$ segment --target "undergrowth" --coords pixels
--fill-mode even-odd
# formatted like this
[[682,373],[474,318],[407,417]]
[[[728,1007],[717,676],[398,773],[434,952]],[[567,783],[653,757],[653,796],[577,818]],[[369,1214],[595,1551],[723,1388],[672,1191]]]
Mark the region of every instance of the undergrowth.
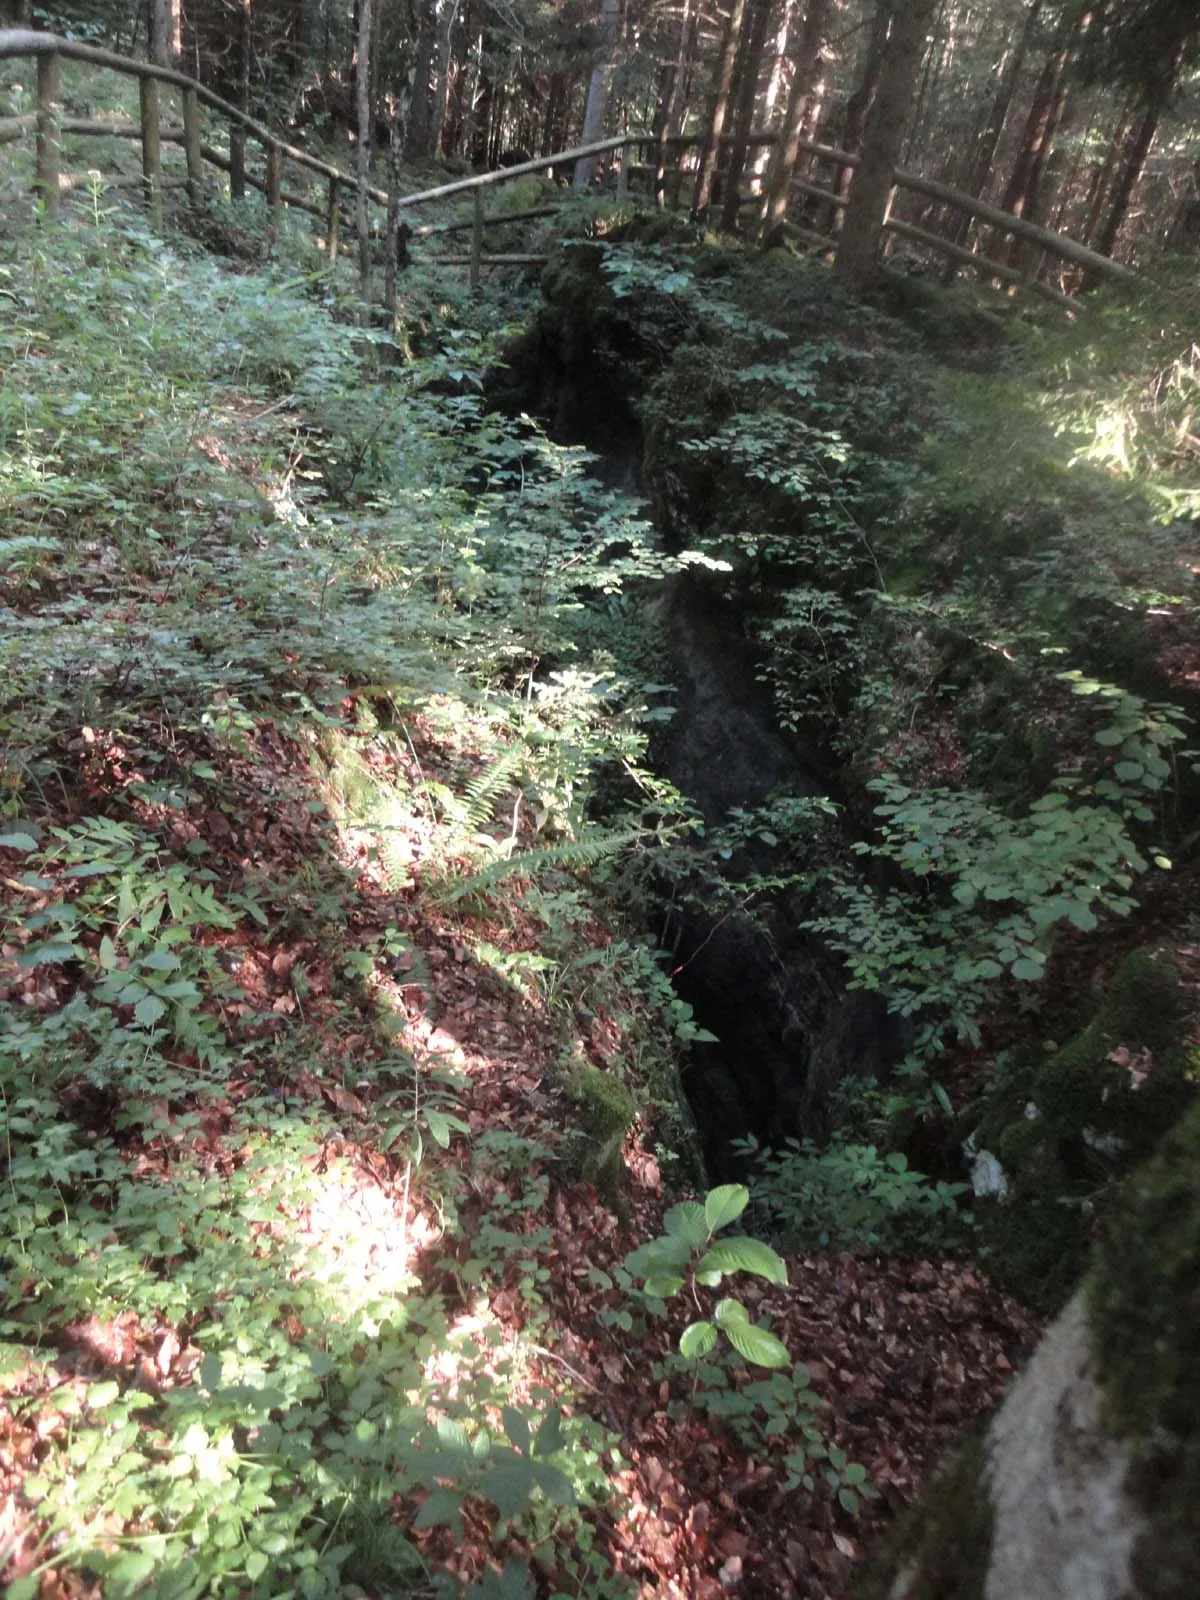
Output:
[[[602,1075],[679,1150],[686,1147],[673,1090],[675,1038],[689,1026],[647,948],[598,935],[585,869],[621,852],[657,850],[689,817],[644,765],[640,697],[604,660],[574,660],[573,616],[665,570],[634,507],[586,477],[580,453],[553,448],[534,425],[484,417],[479,396],[487,316],[423,329],[427,351],[397,368],[376,336],[326,313],[335,285],[279,265],[254,275],[225,271],[96,202],[90,212],[10,243],[0,264],[0,520],[3,527],[3,1007],[0,1337],[11,1424],[39,1440],[24,1464],[20,1517],[0,1555],[15,1600],[64,1567],[118,1595],[455,1593],[514,1538],[527,1559],[503,1581],[524,1593],[530,1561],[574,1592],[618,1592],[587,1512],[608,1499],[615,1441],[541,1376],[532,1352],[544,1319],[549,1178],[570,1156],[526,1132],[467,1123],[464,1074],[410,1028],[410,1004],[432,986],[418,928],[437,920],[523,1008],[548,1019],[564,1086],[581,1048],[575,1014],[610,1026]],[[627,797],[606,822],[595,815],[596,774],[617,771]],[[517,1326],[489,1311],[488,1294],[507,1282],[523,1305]],[[500,907],[514,881],[530,907],[518,929]]]

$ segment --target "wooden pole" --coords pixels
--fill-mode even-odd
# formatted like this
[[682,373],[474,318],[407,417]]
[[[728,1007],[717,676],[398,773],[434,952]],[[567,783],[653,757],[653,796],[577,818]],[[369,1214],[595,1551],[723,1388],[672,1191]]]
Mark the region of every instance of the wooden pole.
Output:
[[328,183],[328,197],[326,215],[326,258],[332,264],[338,257],[340,224],[340,207],[339,202],[340,184],[336,178],[329,178]]
[[242,128],[235,126],[230,129],[230,154],[229,158],[230,196],[231,201],[244,198],[246,193],[245,147],[246,142],[245,133]]
[[159,229],[162,225],[161,156],[157,79],[147,75],[139,78],[139,92],[142,138],[142,169],[145,198],[153,226]]
[[198,95],[194,88],[186,87],[182,91],[184,134],[184,145],[186,161],[189,199],[193,205],[199,202],[202,192],[203,169]]
[[61,161],[58,120],[61,80],[61,59],[57,51],[37,56],[37,104],[35,185],[40,194],[46,215],[57,213],[59,199],[59,176]]
[[471,242],[469,280],[472,291],[478,289],[480,282],[480,270],[484,225],[484,207],[482,189],[476,188],[473,192],[473,226]]
[[620,204],[629,198],[630,176],[634,146],[628,142],[622,147],[617,186],[617,199]]
[[269,144],[266,150],[266,198],[270,213],[270,225],[273,233],[277,231],[281,204],[282,168],[283,152],[277,144]]

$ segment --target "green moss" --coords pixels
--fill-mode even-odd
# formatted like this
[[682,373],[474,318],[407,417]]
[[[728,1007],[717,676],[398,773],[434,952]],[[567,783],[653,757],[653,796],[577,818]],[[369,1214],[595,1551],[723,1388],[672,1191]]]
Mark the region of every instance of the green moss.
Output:
[[987,1482],[986,1447],[982,1433],[963,1441],[947,1465],[932,1477],[915,1506],[902,1518],[879,1554],[872,1560],[854,1590],[855,1600],[887,1600],[900,1573],[906,1574],[905,1600],[983,1600],[993,1534],[993,1513]]
[[613,1073],[589,1065],[575,1068],[568,1079],[568,1087],[579,1108],[580,1122],[585,1141],[585,1153],[582,1165],[583,1174],[606,1194],[615,1197],[620,1188],[621,1150],[625,1136],[637,1113],[637,1103],[627,1087]]
[[1091,1017],[1059,1048],[1023,1050],[1002,1069],[980,1117],[979,1145],[996,1153],[1010,1185],[1007,1204],[982,1203],[977,1210],[1000,1282],[1030,1303],[1049,1311],[1063,1302],[1077,1281],[1089,1242],[1118,1180],[1144,1160],[1194,1095],[1190,1059],[1182,1040],[1183,1007],[1177,976],[1169,963],[1147,951],[1135,951],[1123,960]]
[[1135,1442],[1131,1487],[1150,1522],[1133,1555],[1137,1593],[1146,1600],[1187,1600],[1200,1593],[1200,1543],[1196,1535],[1196,1508],[1200,1501],[1200,1343],[1200,1106],[1195,1106],[1164,1142],[1154,1160],[1130,1179],[1104,1237],[1091,1290],[1093,1338],[1114,1432]]

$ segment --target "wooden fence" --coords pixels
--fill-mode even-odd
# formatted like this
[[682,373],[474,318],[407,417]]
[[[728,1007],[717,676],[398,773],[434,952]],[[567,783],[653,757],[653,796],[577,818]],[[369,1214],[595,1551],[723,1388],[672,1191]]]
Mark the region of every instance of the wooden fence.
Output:
[[[107,185],[135,185],[143,191],[152,219],[161,224],[163,189],[180,184],[194,201],[200,197],[206,163],[228,176],[230,198],[241,198],[250,187],[263,193],[274,218],[284,204],[313,215],[323,226],[325,248],[331,258],[339,249],[342,198],[358,192],[354,176],[294,145],[185,74],[51,34],[27,30],[0,30],[0,59],[36,59],[36,111],[0,119],[0,145],[35,136],[34,186],[48,212],[56,211],[62,192],[88,184],[91,177],[62,170],[63,136],[137,139],[141,147],[141,174],[103,179]],[[468,253],[421,257],[429,265],[466,265],[475,286],[485,265],[537,265],[545,257],[528,254],[484,254],[488,228],[557,214],[557,206],[541,206],[521,212],[486,215],[483,191],[530,174],[571,167],[584,156],[616,157],[616,191],[620,200],[647,178],[659,204],[679,205],[687,170],[687,152],[702,143],[695,137],[663,140],[641,133],[628,133],[495,171],[459,179],[398,199],[401,212],[469,193],[473,199],[472,217],[409,229],[413,241],[469,231]],[[885,226],[891,233],[990,279],[1028,285],[1070,306],[1070,298],[1037,278],[1046,255],[1094,277],[1131,280],[1133,271],[1069,238],[917,174],[896,170],[893,194],[909,192],[991,231],[993,239],[1012,238],[1035,251],[1024,269],[901,217],[888,216]],[[135,123],[63,115],[61,103],[61,64],[68,59],[137,79],[140,115]],[[832,168],[832,181],[821,184],[810,173],[794,180],[793,194],[818,204],[830,229],[847,201],[838,193],[840,174],[858,165],[858,155],[808,140],[800,146],[816,165]],[[285,161],[324,181],[322,201],[285,188]],[[205,142],[200,110],[204,106],[228,126],[226,150]],[[163,171],[163,144],[182,145],[184,159],[181,173]],[[179,121],[162,124],[161,90],[179,94]],[[789,223],[790,232],[807,242],[828,246],[827,234]],[[247,165],[247,140],[260,144],[264,157],[261,177]],[[387,192],[369,185],[368,200],[386,208]],[[755,148],[775,143],[777,134],[752,134]]]

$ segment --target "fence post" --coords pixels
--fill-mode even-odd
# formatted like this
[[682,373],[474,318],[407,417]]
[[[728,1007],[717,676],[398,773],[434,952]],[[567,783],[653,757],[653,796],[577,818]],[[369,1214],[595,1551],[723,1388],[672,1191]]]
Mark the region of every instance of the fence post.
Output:
[[630,169],[632,164],[633,144],[628,142],[622,147],[617,184],[617,202],[621,203],[628,199],[630,186]]
[[282,165],[283,157],[281,148],[273,143],[266,146],[266,180],[265,191],[270,217],[270,225],[273,235],[277,230],[281,206]]
[[480,284],[484,221],[484,205],[481,187],[472,191],[474,204],[469,271],[469,279],[471,290],[477,290]]
[[203,176],[199,106],[198,96],[194,87],[184,87],[182,93],[185,155],[186,159],[189,200],[195,205],[201,197]]
[[161,171],[161,155],[157,80],[146,72],[139,76],[139,87],[142,153],[143,187],[153,226],[157,228],[162,226]]
[[61,81],[61,60],[57,52],[39,54],[37,61],[37,109],[35,186],[41,194],[45,213],[50,214],[57,212],[59,201],[59,180],[61,157],[58,122]]
[[328,182],[328,194],[326,224],[326,254],[328,262],[332,265],[337,260],[339,248],[340,218],[340,206],[339,199],[340,187],[338,178],[331,177]]
[[230,201],[244,198],[246,193],[245,170],[245,148],[246,138],[244,129],[231,125],[230,134]]

